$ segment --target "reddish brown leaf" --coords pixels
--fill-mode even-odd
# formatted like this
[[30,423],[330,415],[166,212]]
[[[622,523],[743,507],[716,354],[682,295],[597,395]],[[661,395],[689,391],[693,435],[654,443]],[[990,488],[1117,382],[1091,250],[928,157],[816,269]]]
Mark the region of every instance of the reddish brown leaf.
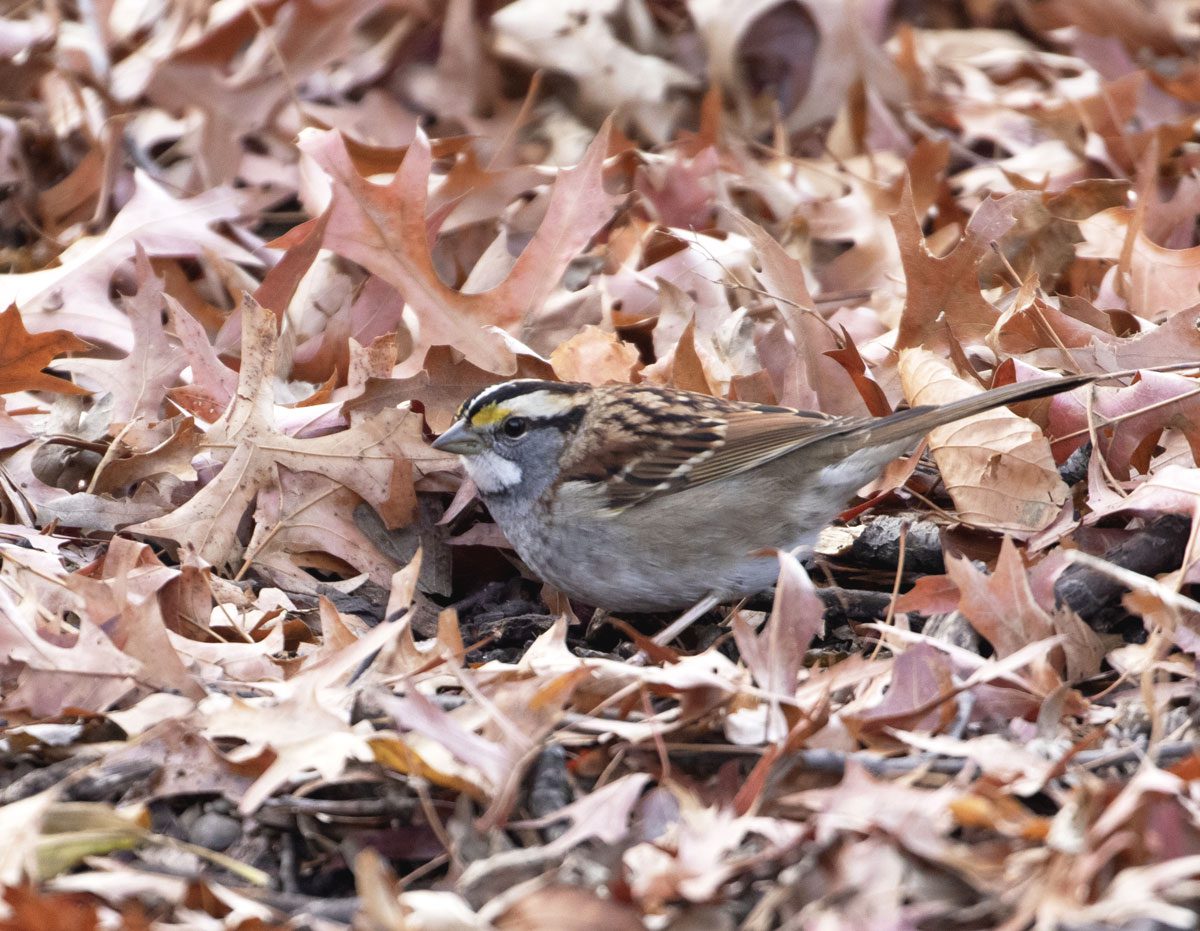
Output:
[[16,306],[12,305],[0,315],[0,395],[25,390],[41,390],[66,394],[87,395],[87,390],[69,381],[43,372],[55,358],[66,353],[87,351],[93,347],[63,329],[31,335],[25,328]]

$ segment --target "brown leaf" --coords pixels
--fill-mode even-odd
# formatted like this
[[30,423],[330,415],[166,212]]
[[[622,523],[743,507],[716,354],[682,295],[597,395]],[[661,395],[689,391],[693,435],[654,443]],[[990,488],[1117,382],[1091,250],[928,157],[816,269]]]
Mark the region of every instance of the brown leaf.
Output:
[[520,899],[493,921],[495,926],[503,931],[589,931],[603,927],[609,931],[640,931],[645,927],[638,912],[630,906],[596,894],[580,887],[563,885],[551,885],[536,890]]
[[[890,728],[936,733],[949,725],[956,715],[956,707],[952,697],[955,685],[952,664],[945,653],[926,643],[918,643],[901,653],[893,666],[891,679],[882,702],[862,713],[840,715],[841,719],[856,738],[869,744],[878,743],[894,746],[895,740],[886,734]],[[929,706],[940,697],[946,699],[935,705]]]
[[[475,392],[499,381],[498,376],[459,358],[451,348],[436,345],[428,350],[420,373],[407,378],[371,379],[360,396],[344,404],[345,412],[360,411],[367,414],[410,400],[420,401],[425,410],[426,418],[432,430],[440,433],[451,425],[458,407]],[[548,365],[532,356],[522,355],[517,358],[516,377],[554,380],[554,370]]]
[[615,334],[590,325],[580,330],[575,336],[558,346],[551,355],[550,361],[556,375],[563,381],[583,382],[600,385],[616,382],[623,383],[631,381],[639,363],[639,354],[636,347],[617,338]]
[[1088,437],[1089,417],[1094,426],[1098,452],[1112,474],[1121,479],[1129,478],[1132,467],[1143,473],[1149,472],[1148,462],[1138,460],[1136,455],[1148,437],[1155,437],[1166,428],[1178,430],[1187,441],[1195,458],[1200,458],[1200,381],[1174,373],[1143,372],[1136,384],[1122,388],[1100,386],[1090,389],[1090,403],[1073,395],[1059,396],[1051,406],[1051,427],[1055,435],[1074,437],[1070,445],[1077,445]]
[[162,320],[164,303],[163,280],[155,276],[146,253],[138,245],[135,261],[138,290],[133,296],[122,298],[122,304],[131,322],[133,350],[123,359],[87,359],[69,360],[65,368],[82,376],[113,396],[112,416],[114,425],[119,427],[133,421],[152,422],[160,419],[163,400],[168,389],[175,385],[188,360],[167,339]]
[[961,592],[959,609],[979,634],[990,642],[1000,658],[1011,656],[1031,643],[1049,638],[1061,633],[1065,634],[1065,651],[1055,651],[1052,664],[1072,678],[1093,674],[1098,668],[1101,655],[1095,635],[1075,617],[1053,618],[1034,598],[1025,566],[1013,542],[1006,536],[994,572],[990,575],[981,574],[965,556],[947,560],[947,574]]
[[[543,222],[502,283],[482,293],[464,293],[443,283],[433,265],[425,210],[432,161],[427,139],[419,133],[389,186],[374,185],[356,173],[338,133],[328,133],[303,142],[304,149],[332,177],[333,191],[324,246],[359,263],[392,284],[422,321],[421,345],[413,350],[422,358],[428,346],[449,345],[464,353],[471,362],[490,371],[508,375],[516,369],[512,351],[492,327],[514,332],[528,311],[536,310],[557,286],[568,264],[610,217],[615,198],[604,191],[601,172],[609,138],[607,130],[600,131],[577,167],[560,172]],[[285,241],[289,244],[306,231],[308,224],[292,231]]]
[[204,445],[225,460],[219,475],[174,512],[138,525],[130,531],[190,544],[209,563],[224,565],[239,559],[237,532],[242,516],[262,491],[278,489],[277,464],[298,472],[313,471],[349,488],[374,507],[392,528],[410,519],[415,496],[412,487],[414,460],[420,463],[416,470],[420,474],[453,461],[429,448],[422,436],[421,417],[409,410],[387,409],[367,418],[352,413],[348,430],[300,440],[277,427],[273,390],[276,372],[277,340],[275,315],[248,298],[243,308],[242,366],[234,401],[208,432]]
[[26,390],[40,390],[66,394],[87,395],[87,390],[69,381],[42,372],[55,358],[68,352],[80,352],[90,350],[92,346],[63,329],[31,335],[25,328],[21,315],[14,304],[0,315],[0,394]]
[[289,591],[315,590],[319,587],[302,568],[314,564],[314,554],[328,554],[368,576],[381,587],[388,587],[393,574],[400,566],[379,551],[350,517],[361,501],[350,489],[332,479],[314,472],[294,472],[280,465],[278,472],[279,488],[260,493],[254,515],[254,532],[248,544],[245,558],[272,572],[278,584],[286,583]]
[[756,635],[746,623],[740,613],[735,617],[734,632],[741,656],[762,689],[771,695],[789,696],[794,692],[807,650],[812,641],[824,628],[824,606],[807,574],[796,557],[788,553],[779,552],[780,572],[771,613],[761,633]]
[[850,416],[865,414],[866,407],[849,372],[828,354],[842,349],[834,330],[815,313],[802,265],[785,251],[762,227],[737,214],[732,214],[741,230],[752,241],[762,267],[757,276],[763,287],[773,299],[791,337],[790,344],[782,334],[779,340],[786,352],[783,372],[772,372],[776,377],[776,393],[784,405]]
[[983,343],[999,316],[997,311],[981,294],[978,282],[978,270],[981,259],[988,253],[990,243],[1005,234],[1014,222],[1012,212],[1022,200],[1017,196],[985,201],[972,216],[962,239],[948,255],[939,259],[929,251],[914,210],[911,190],[906,188],[899,208],[892,220],[904,267],[907,297],[896,340],[896,348],[945,346],[948,337],[967,347]]
[[1122,261],[1122,271],[1128,275],[1125,291],[1130,311],[1151,321],[1163,321],[1200,303],[1200,245],[1184,249],[1171,249],[1156,245],[1137,224],[1138,213],[1129,207],[1113,207],[1081,222],[1080,227],[1086,241],[1077,249],[1079,256]]
[[210,255],[228,261],[257,265],[254,255],[209,227],[212,223],[236,221],[250,200],[246,192],[217,186],[191,198],[179,199],[139,170],[133,175],[134,193],[102,235],[79,238],[59,256],[57,267],[0,278],[0,305],[18,304],[28,325],[39,331],[60,325],[85,338],[104,342],[126,351],[132,347],[132,334],[127,317],[114,308],[109,298],[110,283],[117,268],[133,257],[139,245],[150,257],[167,255],[188,256]]

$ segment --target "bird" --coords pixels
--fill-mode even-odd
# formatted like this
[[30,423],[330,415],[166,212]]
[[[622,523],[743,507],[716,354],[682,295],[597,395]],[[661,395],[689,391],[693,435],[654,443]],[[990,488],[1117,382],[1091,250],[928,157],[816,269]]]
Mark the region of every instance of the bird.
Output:
[[913,407],[882,417],[842,417],[763,404],[725,400],[698,393],[643,384],[593,385],[521,378],[483,388],[461,405],[451,426],[431,443],[436,450],[457,454],[491,515],[523,561],[536,575],[573,599],[610,612],[651,613],[736,600],[771,588],[780,570],[776,551],[806,547],[842,512],[854,493],[934,428],[1004,405],[1046,397],[1123,373],[1048,377],[1004,386],[942,405]]

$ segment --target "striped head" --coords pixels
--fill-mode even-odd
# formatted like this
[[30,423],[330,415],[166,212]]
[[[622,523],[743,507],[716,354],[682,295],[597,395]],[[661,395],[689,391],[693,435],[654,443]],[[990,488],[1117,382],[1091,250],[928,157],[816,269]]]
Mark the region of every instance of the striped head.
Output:
[[454,424],[433,442],[434,448],[459,454],[468,473],[484,496],[510,495],[518,488],[532,495],[540,494],[553,480],[563,446],[580,423],[587,409],[589,386],[521,378],[485,388],[463,403],[457,412]]

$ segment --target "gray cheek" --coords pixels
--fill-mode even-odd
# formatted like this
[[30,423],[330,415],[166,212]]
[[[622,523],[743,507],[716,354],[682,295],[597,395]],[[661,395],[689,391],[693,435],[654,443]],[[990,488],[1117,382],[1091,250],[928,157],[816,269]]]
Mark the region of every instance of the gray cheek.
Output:
[[533,431],[519,440],[508,440],[498,437],[489,438],[489,448],[481,453],[463,460],[468,473],[484,495],[511,494],[515,487],[520,486],[519,497],[525,500],[536,499],[550,488],[558,474],[558,463],[565,437],[557,429],[541,428]]

